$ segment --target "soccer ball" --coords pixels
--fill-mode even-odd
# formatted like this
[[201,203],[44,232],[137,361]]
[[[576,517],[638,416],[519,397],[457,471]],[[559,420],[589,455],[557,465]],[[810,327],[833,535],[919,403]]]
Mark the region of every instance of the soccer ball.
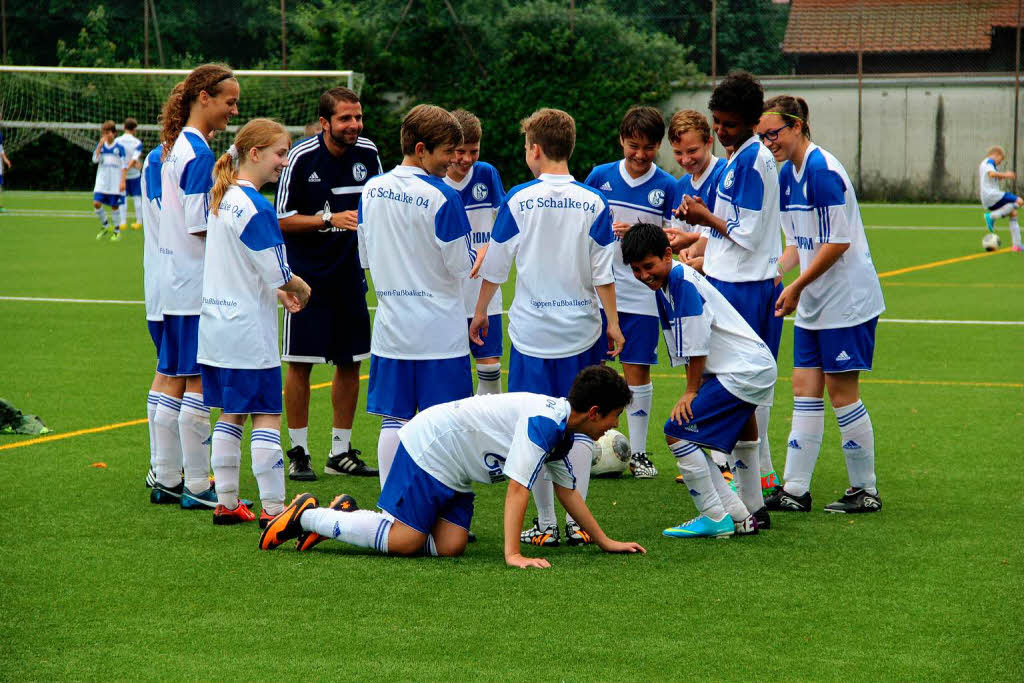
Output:
[[610,429],[596,442],[592,462],[591,476],[601,478],[611,478],[620,476],[625,470],[630,458],[630,445],[628,439],[619,431]]
[[984,250],[989,252],[994,251],[1001,246],[1001,240],[998,234],[994,233],[987,233],[982,239],[981,243]]

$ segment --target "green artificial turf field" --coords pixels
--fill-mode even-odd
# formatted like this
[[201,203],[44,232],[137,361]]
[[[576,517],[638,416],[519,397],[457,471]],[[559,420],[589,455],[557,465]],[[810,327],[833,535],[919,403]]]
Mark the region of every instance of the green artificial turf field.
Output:
[[[1024,415],[1024,255],[1001,253],[888,276],[888,272],[980,253],[981,211],[974,206],[864,206],[863,215],[888,306],[877,334],[875,371],[865,377],[861,391],[875,428],[881,514],[854,517],[828,516],[820,508],[840,495],[847,480],[834,415],[827,409],[825,439],[812,487],[813,513],[774,513],[772,530],[726,541],[668,539],[660,531],[695,515],[658,428],[684,384],[682,370],[655,369],[655,409],[648,446],[661,473],[655,480],[599,480],[591,484],[589,504],[610,536],[645,544],[647,556],[611,556],[593,547],[524,551],[552,561],[548,571],[514,571],[502,563],[501,516],[504,486],[478,487],[474,529],[481,539],[459,559],[393,559],[330,542],[300,556],[288,545],[270,553],[256,550],[257,527],[213,527],[209,513],[151,506],[143,483],[149,452],[144,403],[155,363],[141,304],[142,233],[130,230],[119,244],[93,239],[98,226],[86,193],[3,193],[0,239],[5,264],[0,276],[0,396],[45,419],[58,437],[98,427],[128,425],[31,444],[28,437],[0,436],[0,489],[5,521],[0,538],[0,672],[8,679],[300,679],[382,680],[835,679],[1024,679],[1024,545],[1014,526],[1020,520]],[[791,411],[791,324],[786,324],[770,435],[776,467],[782,472]],[[343,490],[372,507],[377,481],[323,476],[309,486],[288,482],[289,497],[307,487],[324,500]],[[330,435],[329,393],[322,387],[312,393],[310,440],[316,470],[323,466]],[[379,421],[359,412],[353,441],[373,463]],[[123,303],[21,301],[9,297],[110,300]],[[242,494],[257,499],[254,480],[243,463]],[[328,368],[317,368],[313,382],[328,382]],[[1009,321],[1016,324],[960,324],[952,321]]]

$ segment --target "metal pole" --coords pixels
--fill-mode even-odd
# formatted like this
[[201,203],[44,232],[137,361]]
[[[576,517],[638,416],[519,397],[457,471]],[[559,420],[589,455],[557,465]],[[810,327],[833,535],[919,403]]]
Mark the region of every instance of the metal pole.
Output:
[[[1015,54],[1015,87],[1014,110],[1013,157],[1012,163],[1014,172],[1018,174],[1018,151],[1019,129],[1020,99],[1021,73],[1020,69],[1021,63],[1021,41],[1022,19],[1022,8],[1024,8],[1024,0],[1018,0],[1018,9],[1016,25]],[[1013,182],[1013,186],[1015,193],[1018,186],[1019,179],[1015,176]]]
[[711,73],[711,84],[714,88],[717,76],[717,0],[712,0],[711,7],[711,59],[710,63]]
[[574,20],[575,0],[570,0],[569,7],[569,28],[571,34],[574,30]]
[[287,50],[286,27],[286,15],[285,0],[280,0],[281,28],[281,51],[282,69],[287,69]]
[[862,156],[863,134],[863,0],[859,0],[858,42],[857,63],[857,141],[856,164],[856,190],[858,195],[862,194]]
[[148,69],[150,65],[149,56],[149,0],[143,0],[144,28],[144,67]]
[[157,10],[155,4],[155,0],[149,0],[149,5],[153,22],[153,26],[156,39],[159,62],[161,67],[165,66],[164,54],[162,47],[162,42],[159,28]]

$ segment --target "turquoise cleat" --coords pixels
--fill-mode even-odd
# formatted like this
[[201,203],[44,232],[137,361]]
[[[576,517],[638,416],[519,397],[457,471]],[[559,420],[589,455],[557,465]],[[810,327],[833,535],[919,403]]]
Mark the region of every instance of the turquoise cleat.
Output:
[[701,515],[678,526],[665,529],[662,534],[670,537],[683,538],[700,537],[725,538],[734,534],[734,527],[731,517],[727,514],[719,521],[715,521],[705,515]]
[[984,213],[984,217],[988,231],[990,232],[994,232],[994,221],[989,212]]

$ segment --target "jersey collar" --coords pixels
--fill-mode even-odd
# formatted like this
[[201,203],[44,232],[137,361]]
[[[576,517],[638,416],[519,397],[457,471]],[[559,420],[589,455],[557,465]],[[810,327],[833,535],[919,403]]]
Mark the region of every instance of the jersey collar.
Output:
[[656,164],[652,163],[651,167],[645,174],[640,177],[635,179],[631,177],[625,167],[625,159],[619,161],[618,167],[619,173],[622,179],[629,187],[634,188],[638,187],[649,181],[655,174],[657,170]]
[[794,177],[797,182],[801,181],[805,171],[810,154],[818,147],[812,142],[810,142],[805,151],[801,168],[797,169],[795,164],[790,163],[791,170]]
[[474,164],[466,175],[462,181],[457,182],[446,175],[443,179],[445,183],[454,189],[460,192],[466,188],[472,180],[475,173],[476,165]]
[[203,133],[196,128],[187,126],[182,129],[182,133],[190,132],[196,135],[201,140],[209,147],[209,145]]
[[569,184],[574,182],[574,177],[570,174],[559,174],[543,173],[537,178],[539,180],[556,184]]
[[738,148],[737,148],[729,158],[730,161],[738,157],[739,154],[748,147],[754,145],[762,145],[757,135],[753,133],[753,135]]
[[398,176],[405,177],[411,177],[415,175],[425,176],[429,174],[423,169],[418,167],[412,166],[399,165],[394,168],[393,173]]
[[248,187],[256,189],[254,184],[249,181],[241,179],[236,179],[236,184],[243,187]]
[[719,159],[712,154],[704,171],[699,178],[693,178],[691,175],[691,184],[694,190],[698,190],[709,177],[713,171]]

